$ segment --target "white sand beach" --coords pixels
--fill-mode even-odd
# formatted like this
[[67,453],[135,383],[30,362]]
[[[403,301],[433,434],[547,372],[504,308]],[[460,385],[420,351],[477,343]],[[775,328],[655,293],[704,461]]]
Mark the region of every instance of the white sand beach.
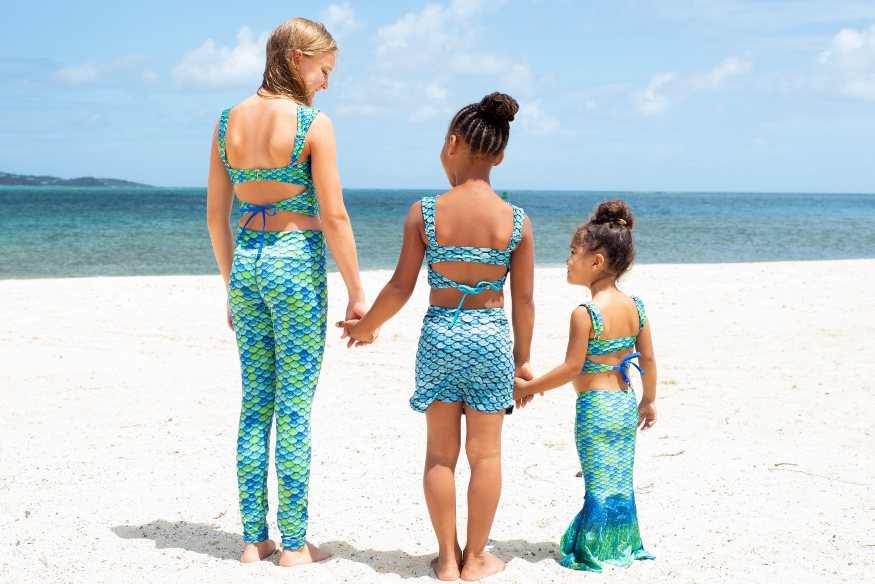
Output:
[[[424,278],[404,312],[385,326],[377,345],[348,352],[332,328],[314,408],[309,538],[335,554],[330,561],[297,569],[278,568],[276,555],[254,566],[237,563],[241,546],[234,462],[240,387],[236,347],[224,320],[223,289],[219,278],[179,276],[0,281],[0,393],[0,582],[43,582],[434,582],[428,562],[436,550],[421,491],[425,419],[409,409],[417,336],[428,293]],[[643,541],[657,559],[597,575],[566,570],[556,563],[559,538],[582,504],[583,486],[573,441],[574,394],[570,387],[556,390],[507,418],[504,436],[504,491],[492,533],[492,550],[507,562],[507,570],[485,582],[870,582],[875,568],[875,354],[871,347],[875,333],[875,260],[844,261],[705,265],[641,265],[624,278],[623,289],[642,296],[652,323],[660,374],[657,426],[639,435],[636,465],[636,494]],[[564,283],[564,269],[537,269],[534,367],[541,373],[564,357],[569,313],[588,293]],[[340,318],[345,300],[337,273],[330,276],[330,323]],[[389,274],[382,270],[363,275],[371,300]],[[275,480],[271,475],[271,534],[275,539]],[[468,466],[461,458],[458,485],[467,483]],[[460,496],[460,524],[465,525],[464,498]]]

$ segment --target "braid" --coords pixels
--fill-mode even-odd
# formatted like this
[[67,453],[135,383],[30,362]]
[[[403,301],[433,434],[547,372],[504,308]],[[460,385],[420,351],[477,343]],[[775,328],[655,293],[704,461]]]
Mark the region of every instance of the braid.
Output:
[[509,137],[509,125],[519,108],[518,103],[510,96],[496,92],[485,97],[478,104],[471,104],[462,108],[454,117],[450,124],[449,132],[458,134],[468,146],[474,156],[482,156],[488,158],[495,158],[503,152],[507,145]]

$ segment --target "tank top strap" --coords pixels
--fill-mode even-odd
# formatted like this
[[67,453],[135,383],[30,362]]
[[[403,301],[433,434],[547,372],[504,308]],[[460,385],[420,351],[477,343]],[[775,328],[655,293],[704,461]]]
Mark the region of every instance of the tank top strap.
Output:
[[227,160],[225,143],[227,129],[228,117],[232,108],[225,109],[221,114],[218,129],[218,148],[220,157],[226,168],[230,169],[230,166]]
[[593,302],[586,302],[579,305],[587,308],[592,321],[594,337],[598,340],[603,332],[603,319],[597,305]]
[[434,249],[439,248],[436,240],[435,217],[435,205],[436,197],[421,197],[421,206],[426,235],[430,246]]
[[508,251],[513,251],[520,243],[522,236],[522,230],[524,222],[525,214],[523,209],[514,205],[511,205],[514,213],[513,220],[513,231],[511,239],[507,248]]
[[639,321],[639,333],[641,329],[642,330],[646,322],[646,315],[643,303],[640,298],[634,296],[630,296],[634,302],[638,313]]
[[301,155],[309,128],[316,116],[321,111],[315,108],[304,106],[299,104],[297,107],[297,114],[296,133],[292,157],[292,162],[297,163],[300,159]]

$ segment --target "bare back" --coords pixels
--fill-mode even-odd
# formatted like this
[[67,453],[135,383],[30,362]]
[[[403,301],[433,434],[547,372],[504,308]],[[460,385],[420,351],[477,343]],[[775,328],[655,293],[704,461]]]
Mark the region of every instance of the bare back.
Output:
[[[229,166],[238,169],[273,169],[287,166],[291,162],[298,164],[308,161],[310,154],[310,142],[306,139],[299,160],[292,160],[297,129],[297,103],[284,99],[269,99],[254,95],[234,107],[229,113],[225,141],[225,152]],[[307,186],[270,180],[258,180],[236,184],[235,191],[239,200],[254,205],[272,205],[303,193],[307,190]],[[309,216],[289,211],[277,211],[275,216],[267,217],[266,231],[277,231],[293,229],[320,229],[319,216]],[[256,218],[249,227],[260,229],[260,218]]]
[[[494,193],[491,189],[475,186],[464,185],[455,188],[440,196],[435,207],[435,233],[437,241],[441,246],[448,246],[505,249],[511,240],[514,228],[514,209]],[[498,265],[456,261],[446,261],[433,264],[434,271],[458,283],[474,286],[479,282],[496,280],[508,273],[508,268]],[[486,290],[479,294],[467,296],[463,308],[487,308],[504,307],[504,296],[502,291]],[[461,294],[459,290],[449,288],[432,289],[430,293],[430,304],[437,306],[454,307],[458,304]],[[421,234],[424,244],[429,245],[423,224]]]

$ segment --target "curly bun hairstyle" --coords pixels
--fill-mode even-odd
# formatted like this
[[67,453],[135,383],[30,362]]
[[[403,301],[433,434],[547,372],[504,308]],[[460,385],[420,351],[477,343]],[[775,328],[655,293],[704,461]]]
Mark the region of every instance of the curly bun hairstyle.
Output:
[[510,123],[514,118],[519,109],[519,104],[515,99],[506,94],[495,92],[486,96],[478,103],[465,106],[455,115],[450,124],[448,132],[459,136],[467,145],[475,157],[494,158],[500,155],[506,147],[509,139]]
[[605,255],[608,271],[616,277],[619,277],[628,270],[635,258],[635,247],[631,231],[635,222],[635,218],[628,204],[623,199],[614,199],[605,201],[599,204],[586,224],[579,225],[572,240],[572,244],[580,246],[591,252],[599,250]]

